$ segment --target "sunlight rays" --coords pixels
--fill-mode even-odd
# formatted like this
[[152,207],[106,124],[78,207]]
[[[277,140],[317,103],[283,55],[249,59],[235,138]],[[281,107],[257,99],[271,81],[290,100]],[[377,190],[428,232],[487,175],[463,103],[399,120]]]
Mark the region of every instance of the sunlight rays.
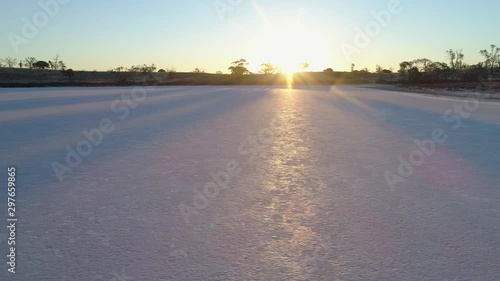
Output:
[[330,92],[330,94],[335,94],[340,97],[341,97],[347,101],[351,104],[365,111],[375,115],[379,115],[379,113],[375,110],[365,103],[361,102],[360,100],[345,92],[340,88],[335,87],[331,87]]
[[[415,178],[420,182],[424,183],[428,186],[437,189],[445,190],[456,196],[461,196],[473,198],[474,191],[473,188],[458,188],[461,183],[468,182],[470,186],[480,185],[483,180],[476,167],[467,161],[467,159],[446,145],[435,148],[435,152],[425,156],[423,160],[423,164],[413,166]],[[340,109],[335,115],[341,114],[345,118],[353,118],[345,113],[345,102],[355,107],[367,115],[369,121],[374,128],[383,128],[380,130],[390,130],[394,135],[393,139],[405,139],[408,144],[393,148],[404,152],[400,155],[410,164],[410,155],[415,154],[422,149],[414,143],[423,143],[427,140],[415,139],[413,135],[408,135],[407,128],[401,126],[400,122],[384,117],[383,113],[378,106],[371,106],[369,103],[361,101],[355,94],[346,87],[336,87],[332,86],[328,96],[333,97],[338,97],[342,99],[341,103],[334,106]],[[411,126],[408,122],[405,126]]]

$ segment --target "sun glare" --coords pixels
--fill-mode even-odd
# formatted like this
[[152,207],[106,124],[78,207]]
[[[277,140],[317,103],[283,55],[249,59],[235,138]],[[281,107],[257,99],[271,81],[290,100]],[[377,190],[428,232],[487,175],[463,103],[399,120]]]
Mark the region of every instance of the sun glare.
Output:
[[294,79],[294,73],[290,72],[288,72],[287,75],[287,84],[289,89],[291,89],[293,87]]
[[[305,62],[310,63],[316,61],[321,61],[323,53],[316,50],[313,46],[321,41],[315,33],[299,24],[271,24],[256,34],[252,39],[251,48],[252,55],[251,60],[261,63],[271,63],[280,68],[283,73],[290,74],[301,71],[301,64]],[[261,67],[259,65],[254,67]]]

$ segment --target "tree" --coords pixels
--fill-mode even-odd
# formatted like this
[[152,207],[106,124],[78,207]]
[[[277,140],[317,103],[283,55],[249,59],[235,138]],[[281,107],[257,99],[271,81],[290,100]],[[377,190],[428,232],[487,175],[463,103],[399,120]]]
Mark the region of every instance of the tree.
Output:
[[332,73],[335,71],[331,68],[326,68],[328,69],[323,70],[323,72],[328,73]]
[[[408,72],[413,66],[413,62],[405,61],[404,61],[399,64],[400,68],[398,71],[404,78]],[[408,78],[409,80],[409,75]]]
[[23,63],[21,59],[19,62],[19,68],[22,68],[23,67]]
[[120,66],[116,68],[115,67],[114,71],[119,72],[121,72],[125,70],[125,67],[124,66]]
[[415,64],[417,68],[418,68],[420,72],[427,72],[430,70],[429,67],[432,63],[432,61],[428,59],[424,58],[420,58],[422,59],[417,59],[413,61],[413,64]]
[[300,69],[304,72],[308,70],[307,69],[309,68],[309,63],[305,62],[300,65]]
[[148,65],[144,64],[142,65],[134,65],[129,68],[128,69],[129,72],[136,72],[149,73],[154,72],[157,68],[155,64]]
[[157,68],[155,64],[148,65],[144,64],[141,70],[144,73],[149,73],[154,72]]
[[217,71],[216,74],[218,75],[222,75],[224,73],[221,71]]
[[264,63],[263,65],[262,63],[262,68],[259,72],[259,73],[264,74],[271,74],[278,73],[279,71],[279,69],[274,65],[270,63]]
[[205,73],[205,70],[204,69],[196,68],[193,70],[193,73]]
[[443,73],[449,68],[447,64],[443,62],[433,62],[433,63],[429,65],[429,71],[433,73],[434,73],[436,81],[437,80],[439,80],[442,73]]
[[382,73],[383,69],[380,65],[376,65],[375,72],[378,73]]
[[351,72],[354,72],[355,65],[353,62],[351,65]]
[[55,70],[58,70],[59,68],[59,60],[60,62],[59,57],[60,57],[59,54],[56,54],[54,58],[48,63],[51,64],[51,68]]
[[491,47],[491,51],[489,52],[486,50],[482,50],[481,49],[480,54],[485,57],[485,61],[484,65],[488,68],[490,69],[490,74],[493,74],[495,65],[498,64],[500,65],[500,48],[493,44],[489,46]]
[[477,81],[478,77],[482,76],[483,75],[489,71],[488,67],[482,62],[480,62],[474,65],[471,65],[467,67],[462,75],[463,80],[468,81]]
[[44,61],[37,61],[37,62],[33,64],[33,68],[42,69],[48,68],[50,67],[49,63],[48,63]]
[[422,76],[422,74],[419,70],[418,67],[414,66],[408,70],[408,81],[411,82],[415,82],[419,81]]
[[163,69],[158,70],[159,73],[165,73],[167,72]]
[[12,68],[17,64],[17,59],[13,58],[9,56],[4,59],[4,61],[7,67]]
[[247,69],[248,63],[245,59],[241,59],[231,63],[231,66],[227,69],[231,70],[231,74],[234,75],[240,76],[245,75],[250,73],[251,72]]
[[130,72],[139,72],[140,68],[140,66],[133,65],[127,69],[129,73]]
[[58,63],[59,67],[61,70],[65,70],[66,68],[66,66],[64,62],[63,61],[59,61]]
[[38,61],[37,60],[35,57],[28,57],[26,58],[25,59],[25,65],[31,69],[33,68],[33,64]]
[[463,65],[463,62],[464,56],[462,52],[462,49],[458,50],[458,49],[454,51],[453,49],[450,49],[446,51],[447,55],[447,59],[450,61],[449,65],[452,70],[455,71],[461,69]]

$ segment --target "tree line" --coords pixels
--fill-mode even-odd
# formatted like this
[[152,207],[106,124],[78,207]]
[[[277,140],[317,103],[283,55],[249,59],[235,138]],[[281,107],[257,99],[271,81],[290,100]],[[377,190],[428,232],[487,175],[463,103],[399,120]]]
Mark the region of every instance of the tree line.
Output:
[[[446,50],[446,62],[435,62],[425,58],[403,61],[399,65],[398,73],[409,82],[416,82],[424,80],[445,80],[450,79],[455,80],[459,79],[466,80],[470,78],[474,79],[483,74],[493,74],[500,71],[500,48],[493,44],[491,44],[489,49],[480,50],[479,53],[485,60],[471,65],[464,63],[464,55],[462,49],[452,49]],[[59,54],[56,54],[50,61],[38,60],[34,57],[28,57],[23,60],[18,60],[9,56],[0,60],[0,67],[14,68],[14,67],[34,69],[47,69],[67,71],[72,70],[67,68],[65,64],[60,58]],[[155,64],[143,64],[141,65],[133,65],[127,68],[122,66],[107,70],[110,72],[136,72],[149,73],[154,72],[158,69]],[[239,76],[253,74],[248,68],[249,64],[247,60],[243,59],[239,59],[231,63],[228,69],[232,75]],[[263,63],[258,73],[261,74],[272,74],[283,73],[280,67],[271,63]],[[390,73],[394,73],[392,68],[386,69],[377,64],[374,71],[379,74]],[[355,64],[351,64],[351,72],[368,74],[370,71],[366,67],[361,70],[355,70]],[[159,69],[158,72],[165,72],[172,73],[176,72],[175,68],[168,68],[166,69]],[[309,68],[309,64],[305,62],[299,66],[300,70],[305,71]],[[201,68],[196,68],[191,72],[196,73],[205,73],[205,70]],[[327,68],[324,72],[334,72],[333,68]],[[223,74],[220,70],[215,74]]]
[[489,49],[480,50],[479,53],[485,60],[474,64],[468,64],[464,63],[464,58],[465,56],[462,49],[452,49],[446,50],[446,57],[447,62],[434,62],[425,58],[416,59],[409,61],[404,61],[400,63],[398,72],[409,82],[427,81],[436,80],[464,80],[477,79],[478,76],[488,74],[492,75],[497,72],[500,72],[500,48],[493,44],[491,44]]
[[43,60],[39,60],[34,57],[28,57],[24,59],[18,60],[10,56],[2,59],[0,59],[0,67],[7,68],[13,68],[17,67],[19,68],[38,69],[67,70],[67,68],[64,62],[60,59],[60,55],[56,54],[52,59],[47,61]]

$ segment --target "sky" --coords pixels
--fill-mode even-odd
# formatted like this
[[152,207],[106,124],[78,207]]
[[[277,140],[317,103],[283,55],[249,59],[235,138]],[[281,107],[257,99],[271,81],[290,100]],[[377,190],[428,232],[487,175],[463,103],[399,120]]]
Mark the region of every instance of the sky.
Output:
[[302,62],[307,62],[311,71],[320,71],[329,67],[337,71],[348,71],[354,62],[356,70],[366,67],[373,72],[376,65],[397,70],[400,61],[422,58],[446,62],[446,49],[463,49],[466,63],[474,64],[483,60],[479,53],[481,49],[489,49],[490,44],[500,45],[498,12],[500,8],[500,1],[480,0],[473,1],[457,0],[349,0],[185,0],[181,1],[167,0],[38,0],[9,1],[0,0],[0,33],[0,58],[11,57],[19,59],[30,57],[48,61],[58,54],[68,67],[77,70],[108,70],[115,67],[154,63],[158,68],[171,68],[187,72],[197,68],[212,72],[221,71],[227,74],[231,62],[246,58],[252,71],[258,71],[262,63],[274,63],[286,71],[297,71]]

